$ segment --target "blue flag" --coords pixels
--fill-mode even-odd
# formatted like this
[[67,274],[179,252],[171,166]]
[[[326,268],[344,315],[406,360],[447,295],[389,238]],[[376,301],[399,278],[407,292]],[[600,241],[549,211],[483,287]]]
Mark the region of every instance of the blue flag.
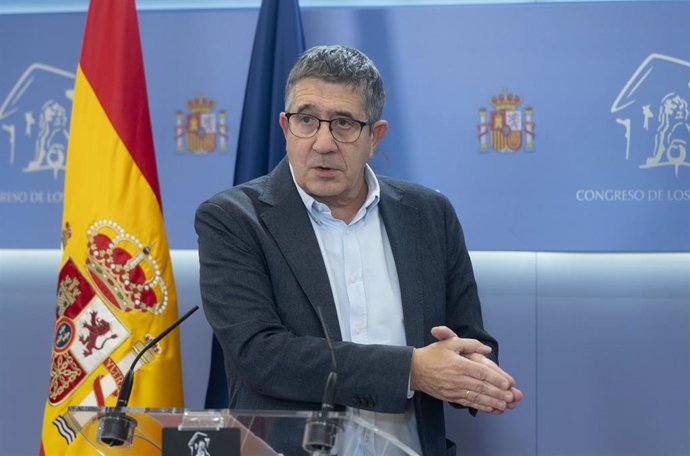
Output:
[[239,136],[234,178],[235,185],[245,182],[270,172],[285,155],[285,140],[278,121],[279,115],[284,109],[284,90],[290,69],[304,51],[304,41],[298,0],[263,0],[257,25],[244,101],[242,118]]
[[[238,142],[234,178],[234,186],[270,172],[285,155],[285,141],[278,121],[280,112],[284,111],[284,89],[290,69],[304,51],[304,40],[298,0],[262,0],[255,36],[247,82]],[[222,350],[214,335],[212,346],[211,368],[205,402],[205,408],[228,408],[229,402]]]

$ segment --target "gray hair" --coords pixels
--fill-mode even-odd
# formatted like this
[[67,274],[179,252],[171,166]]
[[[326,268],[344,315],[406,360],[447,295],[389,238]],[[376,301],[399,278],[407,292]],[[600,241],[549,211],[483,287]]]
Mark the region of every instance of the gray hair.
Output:
[[370,122],[380,120],[385,100],[385,88],[379,72],[372,60],[363,53],[353,48],[340,45],[320,46],[313,47],[304,52],[290,71],[285,90],[285,109],[288,110],[291,102],[293,87],[299,81],[306,78],[315,78],[328,82],[346,84],[356,89],[360,94],[365,112]]

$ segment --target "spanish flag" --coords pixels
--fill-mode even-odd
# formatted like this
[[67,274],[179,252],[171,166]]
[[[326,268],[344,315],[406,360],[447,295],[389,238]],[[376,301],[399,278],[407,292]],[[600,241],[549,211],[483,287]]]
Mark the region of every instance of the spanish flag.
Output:
[[[57,286],[57,301],[48,396],[44,414],[40,455],[98,455],[84,435],[94,424],[67,411],[70,406],[114,406],[123,377],[141,348],[177,318],[176,294],[163,218],[148,106],[143,62],[134,0],[92,0],[88,11],[80,59],[76,78],[66,167],[62,235],[63,251]],[[181,407],[183,403],[178,334],[173,332],[137,363],[134,386],[129,406],[134,407]],[[130,454],[159,454],[153,446],[147,444]]]

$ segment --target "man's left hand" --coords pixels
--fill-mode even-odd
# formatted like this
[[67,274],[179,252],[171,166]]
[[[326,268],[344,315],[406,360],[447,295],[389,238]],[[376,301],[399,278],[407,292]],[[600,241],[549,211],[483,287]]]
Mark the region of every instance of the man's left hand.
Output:
[[[515,381],[513,377],[484,355],[479,353],[471,353],[467,354],[459,354],[459,355],[479,363],[483,364],[499,373],[509,379],[510,385],[510,390],[513,394],[515,400],[507,403],[507,409],[515,409],[518,402],[523,398],[523,393],[515,387]],[[432,328],[431,333],[439,341],[451,338],[458,338],[457,334],[449,328],[445,326],[437,326]],[[500,414],[504,411],[495,409],[492,413],[495,414]]]

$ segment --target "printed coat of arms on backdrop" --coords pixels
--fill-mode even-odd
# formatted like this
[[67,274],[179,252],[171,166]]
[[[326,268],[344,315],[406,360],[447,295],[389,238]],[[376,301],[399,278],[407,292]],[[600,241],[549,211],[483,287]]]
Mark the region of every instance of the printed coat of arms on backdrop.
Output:
[[492,97],[489,102],[495,109],[489,113],[485,107],[480,108],[479,138],[481,152],[487,152],[490,144],[493,150],[503,153],[510,153],[518,151],[524,146],[524,151],[534,151],[534,135],[535,124],[533,120],[533,108],[529,106],[525,108],[524,112],[518,109],[522,102],[522,98],[518,95],[510,93],[505,89],[502,94]]
[[176,118],[175,135],[177,152],[182,153],[186,150],[194,154],[209,154],[218,148],[221,152],[225,152],[227,148],[228,130],[225,109],[214,113],[215,101],[209,98],[198,96],[188,101],[186,115],[181,111],[176,111]]

